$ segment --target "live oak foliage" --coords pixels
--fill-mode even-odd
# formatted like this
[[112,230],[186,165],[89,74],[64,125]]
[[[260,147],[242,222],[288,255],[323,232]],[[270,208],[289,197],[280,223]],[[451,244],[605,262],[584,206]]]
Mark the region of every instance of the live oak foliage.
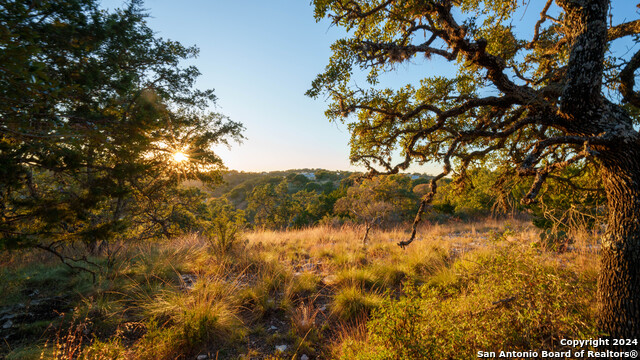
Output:
[[[637,9],[630,3],[601,0],[550,0],[543,2],[449,0],[314,0],[316,19],[328,18],[336,25],[349,30],[349,36],[332,44],[333,54],[324,72],[318,75],[307,94],[312,97],[327,96],[332,100],[326,113],[329,118],[348,122],[351,133],[351,160],[368,168],[372,174],[400,172],[413,163],[440,162],[444,170],[431,181],[430,190],[423,198],[411,237],[399,245],[407,246],[415,238],[415,225],[433,197],[440,179],[450,174],[459,181],[465,181],[467,169],[482,165],[499,171],[504,179],[516,178],[529,179],[530,187],[522,202],[534,204],[546,180],[553,179],[571,183],[564,169],[597,169],[607,199],[608,227],[602,239],[601,264],[598,292],[601,331],[618,338],[639,338],[640,331],[640,136],[637,130],[640,95],[634,88],[636,71],[640,66],[640,50],[617,58],[608,51],[614,42],[637,42],[640,31],[640,19],[614,25],[609,16],[610,6],[626,6],[631,14]],[[397,89],[383,87],[378,76],[406,64],[420,65],[429,76]],[[435,57],[449,62],[458,69],[453,77],[439,76],[428,64]],[[362,88],[352,77],[360,70],[367,71],[368,87]],[[526,23],[534,28],[528,32],[518,31]],[[522,22],[523,15],[538,21]],[[534,34],[525,39],[523,33]]]

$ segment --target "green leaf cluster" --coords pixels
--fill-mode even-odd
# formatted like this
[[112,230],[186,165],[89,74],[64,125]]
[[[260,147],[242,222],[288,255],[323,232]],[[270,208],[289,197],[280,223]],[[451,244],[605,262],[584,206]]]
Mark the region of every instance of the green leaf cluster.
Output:
[[[197,56],[198,49],[157,37],[147,24],[141,1],[133,0],[123,8],[110,12],[99,9],[97,0],[41,1],[29,2],[1,0],[0,8],[0,98],[0,247],[28,246],[44,242],[55,244],[79,241],[90,243],[116,238],[131,239],[173,235],[176,229],[188,228],[187,222],[193,223],[196,195],[178,187],[183,180],[198,179],[207,183],[218,183],[224,167],[212,146],[242,139],[242,125],[207,109],[216,100],[212,90],[200,90],[193,88],[199,72],[194,66],[181,66],[181,61]],[[186,160],[175,157],[176,152],[184,153]]]

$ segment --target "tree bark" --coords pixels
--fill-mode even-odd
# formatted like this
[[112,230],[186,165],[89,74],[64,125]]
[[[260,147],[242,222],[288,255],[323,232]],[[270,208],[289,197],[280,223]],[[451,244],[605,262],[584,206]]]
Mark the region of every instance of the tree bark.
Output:
[[622,144],[621,148],[606,156],[602,163],[602,175],[608,202],[608,228],[602,240],[601,255],[601,267],[598,282],[599,329],[614,339],[640,339],[640,146],[637,141],[632,144]]
[[607,45],[607,17],[610,1],[605,0],[576,1],[572,0],[558,0],[558,4],[565,10],[567,21],[575,31],[569,38],[574,37],[559,108],[566,121],[565,131],[571,134],[594,139],[600,136],[608,138],[606,145],[591,147],[585,142],[585,151],[596,150],[592,153],[598,159],[601,166],[601,173],[608,201],[608,227],[601,243],[601,267],[598,282],[598,303],[599,329],[611,338],[622,339],[640,339],[640,140],[637,132],[633,129],[631,117],[618,105],[611,103],[602,95],[603,64]]

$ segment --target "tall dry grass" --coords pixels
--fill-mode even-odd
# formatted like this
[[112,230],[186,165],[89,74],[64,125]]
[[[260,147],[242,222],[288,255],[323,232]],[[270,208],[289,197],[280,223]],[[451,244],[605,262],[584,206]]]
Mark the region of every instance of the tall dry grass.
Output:
[[[417,240],[404,250],[396,245],[409,237],[409,226],[371,230],[367,244],[362,243],[363,227],[351,225],[339,227],[323,226],[283,231],[258,230],[243,233],[233,247],[224,251],[212,247],[207,239],[196,234],[153,243],[123,244],[114,263],[100,285],[82,296],[81,313],[94,315],[93,324],[102,329],[95,341],[81,344],[86,354],[111,353],[113,358],[143,359],[148,358],[168,359],[192,357],[201,354],[215,354],[229,358],[250,354],[257,357],[306,355],[324,358],[346,356],[353,353],[343,346],[347,343],[363,344],[372,339],[366,324],[371,316],[387,308],[390,298],[404,296],[406,287],[432,289],[439,298],[457,300],[455,307],[461,311],[473,311],[474,305],[462,296],[465,284],[472,284],[479,293],[501,294],[504,289],[497,284],[474,284],[475,279],[487,274],[488,260],[506,252],[519,256],[534,256],[533,264],[541,264],[540,273],[571,272],[580,283],[592,283],[597,273],[597,238],[586,232],[571,234],[575,240],[569,251],[560,254],[543,249],[531,249],[531,244],[539,239],[539,231],[524,220],[513,219],[489,219],[485,221],[442,224],[424,224],[419,228]],[[289,344],[289,353],[275,353],[274,345]],[[15,284],[4,288],[8,293],[22,291]],[[5,258],[5,263],[20,269],[14,258]],[[136,331],[127,331],[127,324],[136,324]],[[277,324],[277,333],[268,329]],[[34,254],[33,262],[43,260]]]

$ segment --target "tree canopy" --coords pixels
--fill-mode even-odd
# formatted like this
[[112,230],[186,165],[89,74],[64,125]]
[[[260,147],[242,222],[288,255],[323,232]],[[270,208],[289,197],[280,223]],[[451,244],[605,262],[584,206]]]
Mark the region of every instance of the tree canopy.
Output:
[[[464,182],[467,169],[479,163],[501,171],[502,184],[513,184],[515,178],[532,179],[523,203],[534,203],[546,180],[555,179],[580,187],[563,173],[592,172],[592,167],[598,167],[600,184],[606,192],[609,214],[607,231],[602,241],[602,271],[598,282],[602,329],[613,336],[640,336],[640,220],[640,136],[637,131],[640,96],[634,89],[636,71],[640,66],[640,51],[634,49],[619,57],[609,51],[616,41],[638,42],[640,19],[614,25],[609,15],[611,1],[549,0],[543,2],[504,0],[490,1],[464,0],[314,0],[316,19],[329,18],[336,25],[348,29],[348,36],[332,44],[333,55],[324,72],[317,76],[307,94],[313,98],[326,93],[332,100],[327,113],[329,118],[348,122],[351,133],[351,161],[365,165],[373,173],[397,173],[414,163],[437,162],[443,164],[443,171],[432,180],[430,192],[423,197],[411,237],[399,244],[405,246],[413,241],[420,215],[432,199],[439,179],[451,174]],[[405,64],[420,64],[422,59],[438,58],[457,66],[457,74],[448,78],[432,68],[431,75],[399,88],[384,88],[379,75]],[[360,69],[367,72],[368,88],[359,87],[353,79]],[[616,3],[612,6],[626,6],[633,12],[631,4]],[[520,21],[535,16],[537,21]]]
[[194,66],[182,66],[181,61],[198,56],[197,48],[184,46],[177,42],[160,38],[147,26],[141,1],[133,0],[123,8],[111,12],[100,9],[96,0],[45,1],[22,1],[0,0],[0,199],[0,247],[19,246],[38,246],[55,250],[57,244],[79,240],[91,243],[116,237],[130,239],[172,234],[178,228],[187,226],[188,213],[195,211],[201,201],[193,191],[181,189],[178,184],[187,179],[198,179],[210,183],[218,181],[224,165],[211,147],[241,138],[242,125],[207,109],[216,101],[212,90],[197,90],[194,85],[199,72]]

